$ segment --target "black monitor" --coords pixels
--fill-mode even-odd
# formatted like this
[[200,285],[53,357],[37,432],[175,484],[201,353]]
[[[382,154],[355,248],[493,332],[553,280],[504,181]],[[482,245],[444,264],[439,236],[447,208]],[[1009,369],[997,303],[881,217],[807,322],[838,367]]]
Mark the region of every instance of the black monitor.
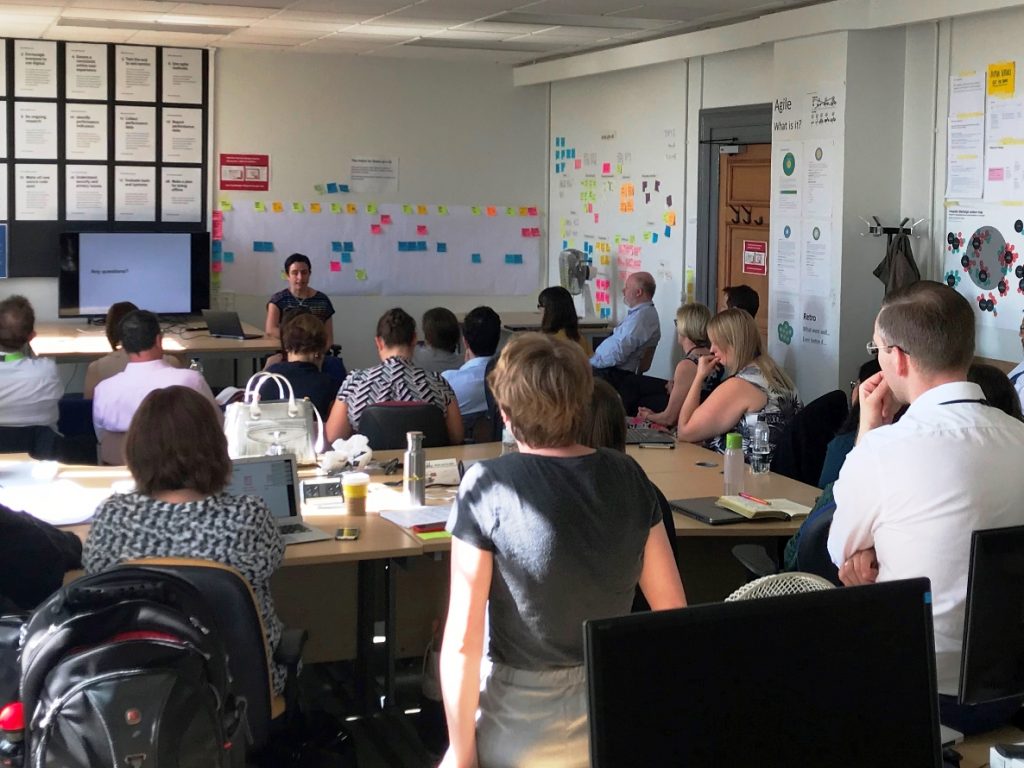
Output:
[[916,579],[788,596],[708,605],[585,622],[585,633],[592,767],[650,766],[791,768],[795,766],[937,768],[941,762],[929,580]]
[[1024,526],[997,529],[980,530],[973,532],[964,631],[964,643],[961,662],[959,700],[963,705],[1024,698]]
[[58,317],[103,317],[112,303],[130,300],[139,307],[160,314],[197,314],[209,305],[210,281],[210,233],[168,232],[67,232],[60,235],[61,252],[58,285]]

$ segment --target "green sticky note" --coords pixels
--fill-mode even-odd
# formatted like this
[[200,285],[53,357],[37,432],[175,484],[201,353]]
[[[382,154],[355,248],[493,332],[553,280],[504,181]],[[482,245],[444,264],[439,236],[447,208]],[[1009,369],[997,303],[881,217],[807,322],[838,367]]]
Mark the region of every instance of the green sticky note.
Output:
[[325,191],[325,188],[323,184],[315,184],[314,187],[315,191],[319,194],[323,195]]
[[473,206],[472,205],[471,210],[472,215],[477,216],[481,215],[482,210],[480,206]]
[[448,211],[447,207],[443,205],[439,205],[438,208],[438,214],[441,215],[448,215]]
[[506,210],[506,215],[509,216],[515,216],[516,214],[516,209],[513,207],[507,207]]
[[340,203],[331,203],[330,206],[331,213],[338,214],[342,213],[342,207]]
[[451,534],[446,531],[433,531],[431,532],[418,533],[417,535],[421,540],[426,541],[438,540],[451,538]]
[[292,202],[292,212],[299,213],[304,212],[304,207],[302,203],[298,202]]
[[410,215],[414,213],[414,209],[413,205],[409,204],[403,204],[402,209],[404,214]]
[[650,242],[651,238],[651,232],[646,230],[643,234],[643,238],[645,242]]
[[617,235],[614,238],[614,242],[616,245],[620,244],[621,240],[621,236]]
[[220,207],[222,211],[229,212],[233,210],[233,207],[230,201],[223,198],[220,202]]
[[256,201],[252,204],[254,205],[254,210],[261,213],[266,212],[266,206],[264,202],[260,201]]
[[366,210],[368,214],[376,214],[378,211],[378,206],[374,203],[370,203],[366,205]]
[[636,239],[635,235],[630,235],[629,238],[629,243],[631,244],[635,244],[636,240]]
[[355,276],[358,281],[367,281],[367,274],[365,269],[355,269]]

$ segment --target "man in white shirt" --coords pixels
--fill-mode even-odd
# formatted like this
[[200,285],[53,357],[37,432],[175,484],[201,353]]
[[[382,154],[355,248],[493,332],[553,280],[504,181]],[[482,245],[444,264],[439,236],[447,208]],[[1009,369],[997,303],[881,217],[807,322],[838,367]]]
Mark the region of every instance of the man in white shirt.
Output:
[[487,410],[484,382],[487,364],[495,353],[500,340],[501,330],[501,319],[491,307],[482,306],[469,311],[462,322],[462,332],[465,348],[465,362],[459,369],[443,371],[441,375],[448,381],[455,393],[463,420],[467,428],[471,427],[473,421]]
[[[925,576],[931,579],[938,689],[941,694],[957,694],[972,530],[1024,524],[1024,481],[1018,465],[1024,452],[1024,424],[985,402],[982,388],[965,380],[974,352],[974,313],[968,301],[954,290],[936,282],[922,281],[887,296],[878,315],[868,351],[877,354],[882,371],[861,384],[859,443],[847,457],[834,488],[836,507],[827,547],[845,585]],[[892,423],[893,416],[903,403],[910,405],[898,422]],[[942,722],[958,727],[945,717]]]
[[47,426],[55,428],[58,420],[58,401],[64,392],[53,359],[32,357],[29,343],[35,336],[34,326],[35,316],[30,302],[23,296],[13,295],[0,302],[0,426],[9,427]]
[[120,325],[122,345],[128,356],[128,363],[124,371],[97,384],[93,400],[93,421],[100,443],[100,459],[105,463],[121,464],[122,435],[128,430],[131,420],[142,401],[151,391],[176,385],[187,386],[205,396],[213,403],[218,414],[222,413],[201,373],[193,370],[174,368],[163,359],[162,335],[157,317],[151,312],[139,310],[126,315]]

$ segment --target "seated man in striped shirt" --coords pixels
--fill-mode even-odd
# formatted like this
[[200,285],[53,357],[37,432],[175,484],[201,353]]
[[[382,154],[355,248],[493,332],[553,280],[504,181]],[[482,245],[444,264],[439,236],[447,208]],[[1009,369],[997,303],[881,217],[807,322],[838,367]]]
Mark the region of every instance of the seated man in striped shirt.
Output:
[[444,414],[450,444],[459,444],[463,441],[464,431],[457,400],[451,386],[439,375],[415,366],[412,361],[416,340],[415,320],[401,308],[393,308],[384,313],[378,321],[375,341],[381,363],[374,367],[350,372],[341,388],[325,428],[327,440],[346,439],[358,431],[361,415],[368,406],[387,401],[422,401],[437,406]]

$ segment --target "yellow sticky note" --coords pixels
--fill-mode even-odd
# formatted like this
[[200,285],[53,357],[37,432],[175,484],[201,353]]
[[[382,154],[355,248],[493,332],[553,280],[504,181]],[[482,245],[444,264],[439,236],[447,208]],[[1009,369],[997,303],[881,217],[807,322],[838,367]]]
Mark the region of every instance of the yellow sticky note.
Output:
[[668,210],[663,215],[663,219],[666,224],[670,226],[676,226],[676,213],[672,210]]
[[254,201],[253,205],[256,212],[266,212],[266,207],[264,201]]
[[600,262],[602,266],[606,266],[610,265],[610,257],[607,255],[602,255],[600,258]]
[[331,213],[338,214],[342,213],[342,207],[340,203],[332,202],[330,206]]
[[519,207],[519,216],[524,217],[528,215],[528,207]]
[[425,215],[428,213],[428,209],[426,205],[417,205],[417,215]]
[[358,212],[357,206],[353,203],[348,203],[346,206],[346,211],[350,214],[354,214]]
[[404,214],[410,215],[414,213],[414,207],[410,204],[403,204],[402,209]]
[[368,203],[366,207],[366,212],[369,214],[376,214],[378,210],[377,204],[373,203]]
[[988,65],[988,95],[1006,98],[1013,97],[1015,90],[1015,61],[1005,61]]
[[367,274],[365,269],[355,269],[355,276],[358,281],[367,281]]
[[282,203],[278,201],[272,202],[272,209],[274,213],[280,213],[284,211],[284,207]]
[[309,208],[310,213],[318,214],[321,213],[321,205],[318,203],[310,203]]
[[448,215],[448,211],[447,206],[442,205],[438,205],[438,214],[444,216],[444,215]]
[[220,207],[222,211],[228,212],[233,210],[233,207],[230,201],[223,198],[220,202]]

